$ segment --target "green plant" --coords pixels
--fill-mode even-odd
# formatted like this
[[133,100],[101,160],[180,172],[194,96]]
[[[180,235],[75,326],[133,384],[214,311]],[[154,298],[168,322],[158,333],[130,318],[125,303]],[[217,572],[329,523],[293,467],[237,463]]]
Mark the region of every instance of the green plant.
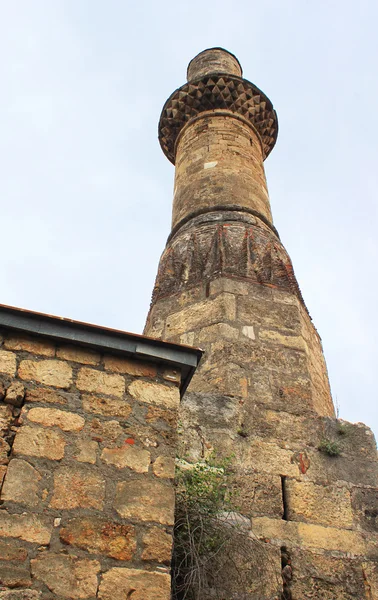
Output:
[[266,559],[266,545],[252,536],[249,520],[239,514],[235,496],[232,492],[232,480],[231,457],[219,461],[214,454],[205,460],[191,465],[179,460],[176,476],[176,508],[174,534],[174,546],[172,564],[172,600],[197,600],[231,598],[245,599],[250,598],[251,590],[259,592],[263,596],[270,564]]
[[318,447],[318,450],[330,456],[335,457],[340,455],[341,451],[340,445],[335,441],[332,440],[328,438],[323,438],[320,443]]

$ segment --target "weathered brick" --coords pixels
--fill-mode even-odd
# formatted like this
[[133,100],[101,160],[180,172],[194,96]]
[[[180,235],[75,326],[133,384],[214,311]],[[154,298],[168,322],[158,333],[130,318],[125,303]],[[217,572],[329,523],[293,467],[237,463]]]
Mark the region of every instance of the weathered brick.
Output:
[[123,400],[113,398],[90,395],[83,395],[82,399],[83,409],[88,412],[107,416],[120,417],[124,419],[127,419],[132,410],[131,406]]
[[62,467],[54,473],[54,487],[53,496],[50,503],[50,507],[60,509],[83,508],[93,508],[102,509],[105,496],[105,482],[100,475],[99,476],[93,468],[86,468],[80,465],[76,467]]
[[108,355],[104,357],[104,364],[106,369],[117,373],[126,374],[134,376],[155,377],[157,373],[156,365],[135,360],[123,358],[115,356]]
[[162,478],[174,478],[175,474],[175,463],[174,458],[170,457],[162,456],[158,456],[153,465],[153,471],[156,476]]
[[52,522],[48,519],[39,515],[25,514],[10,514],[4,510],[0,510],[0,536],[5,537],[18,538],[28,542],[42,544],[44,545],[49,544],[52,531]]
[[11,376],[14,376],[16,372],[16,355],[12,352],[5,351],[0,349],[0,372],[7,374]]
[[79,439],[76,443],[76,452],[75,457],[77,461],[86,463],[95,464],[97,456],[98,444],[97,442],[85,438],[83,439]]
[[139,473],[146,473],[148,472],[151,459],[150,453],[143,449],[137,447],[133,445],[126,444],[120,448],[104,448],[101,455],[101,460],[107,464],[112,465],[120,469],[127,467]]
[[133,480],[117,483],[116,498],[115,497],[114,507],[121,517],[126,518],[139,519],[143,521],[155,521],[162,524],[173,525],[174,499],[174,493],[173,489],[158,482],[153,482],[141,480]]
[[53,357],[55,354],[55,346],[50,341],[20,336],[11,336],[4,341],[4,345],[7,349],[11,350],[24,351],[34,354],[41,355],[49,357]]
[[98,584],[97,575],[100,570],[100,562],[93,560],[81,559],[70,556],[48,552],[31,561],[31,565],[33,577],[42,582],[55,594],[60,597],[71,599],[83,599],[96,596]]
[[14,454],[29,455],[39,457],[44,457],[53,460],[61,460],[64,455],[64,451],[66,443],[64,437],[58,432],[53,430],[37,427],[22,426],[16,435],[13,446],[13,450]]
[[39,481],[42,479],[40,473],[26,461],[21,459],[13,458],[10,462],[8,466],[7,472],[1,493],[2,500],[7,501],[11,501],[28,505],[37,505],[39,502]]
[[42,360],[38,362],[29,360],[23,360],[20,364],[18,372],[19,378],[30,381],[36,381],[46,385],[50,385],[60,388],[68,388],[72,382],[72,368],[65,362],[57,360]]
[[170,565],[172,549],[172,535],[167,533],[163,529],[156,527],[151,527],[144,536],[143,539],[144,548],[141,557],[144,560],[151,560]]
[[58,427],[64,431],[80,431],[84,427],[85,421],[83,417],[74,413],[53,408],[48,408],[36,407],[30,409],[27,413],[27,420],[50,427],[54,426]]
[[84,549],[90,553],[105,555],[118,560],[131,560],[136,550],[136,535],[135,528],[130,525],[123,525],[118,523],[94,516],[95,517],[81,517],[70,520],[60,531],[60,538],[64,543]]
[[169,600],[171,596],[170,589],[170,576],[166,574],[134,569],[119,568],[115,567],[103,574],[99,589],[98,596],[99,600],[122,600],[133,597],[133,600]]
[[80,369],[76,384],[79,389],[84,391],[116,396],[118,397],[122,397],[125,391],[125,382],[123,377],[119,375],[105,373],[105,372],[84,367]]
[[138,380],[134,380],[130,385],[128,389],[131,396],[140,401],[161,406],[167,408],[178,408],[180,400],[180,397],[178,389],[174,387],[169,387],[159,383],[149,382]]
[[94,351],[89,349],[85,349],[78,346],[72,346],[69,345],[58,348],[56,353],[57,357],[61,358],[65,360],[76,362],[84,364],[95,365],[99,364],[101,358],[100,354]]

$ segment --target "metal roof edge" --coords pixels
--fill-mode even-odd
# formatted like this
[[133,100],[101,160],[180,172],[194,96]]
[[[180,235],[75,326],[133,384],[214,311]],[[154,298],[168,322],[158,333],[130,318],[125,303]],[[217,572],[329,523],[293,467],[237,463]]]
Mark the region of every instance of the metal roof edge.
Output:
[[188,346],[164,341],[149,337],[55,316],[4,305],[0,305],[0,327],[33,335],[37,335],[63,342],[70,343],[148,360],[155,363],[161,363],[180,368],[182,373],[180,388],[181,397],[183,395],[203,355],[203,350]]

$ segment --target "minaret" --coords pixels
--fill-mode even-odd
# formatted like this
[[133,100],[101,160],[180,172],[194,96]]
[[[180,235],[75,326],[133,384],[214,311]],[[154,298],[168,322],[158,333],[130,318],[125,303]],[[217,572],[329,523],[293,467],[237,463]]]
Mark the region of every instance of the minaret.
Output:
[[[159,125],[159,141],[166,156],[175,166],[172,230],[161,258],[145,330],[145,335],[204,348],[205,354],[182,402],[183,452],[192,461],[200,460],[210,453],[234,457],[235,482],[243,515],[252,518],[252,534],[265,541],[270,552],[267,561],[267,588],[250,598],[329,599],[378,598],[378,571],[371,559],[378,560],[378,526],[376,519],[378,503],[378,474],[375,442],[371,431],[362,425],[340,424],[335,416],[320,338],[308,314],[288,255],[273,224],[263,163],[275,145],[278,129],[277,116],[269,99],[253,84],[243,78],[239,60],[222,48],[211,48],[200,53],[189,64],[186,83],[171,95],[163,109]],[[290,562],[293,578],[281,581],[281,571]],[[269,576],[268,564],[273,565],[279,579]]]

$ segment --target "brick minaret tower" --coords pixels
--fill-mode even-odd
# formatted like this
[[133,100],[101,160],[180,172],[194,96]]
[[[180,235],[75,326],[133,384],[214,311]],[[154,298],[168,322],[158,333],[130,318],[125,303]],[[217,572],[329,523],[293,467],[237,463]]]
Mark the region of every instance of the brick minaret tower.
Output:
[[[188,82],[172,94],[164,106],[159,125],[159,138],[163,151],[175,167],[172,231],[161,259],[145,331],[146,335],[202,347],[206,353],[182,403],[183,451],[195,462],[211,452],[234,456],[235,481],[243,514],[252,520],[253,534],[267,541],[269,561],[279,578],[267,576],[266,588],[250,598],[323,598],[327,599],[378,598],[378,578],[374,560],[378,560],[378,504],[376,446],[371,431],[361,425],[341,424],[335,417],[321,343],[302,298],[289,257],[273,224],[263,163],[277,141],[277,116],[269,99],[254,85],[242,77],[241,65],[233,55],[219,47],[200,52],[188,65]],[[280,573],[289,556],[293,571],[292,579],[282,582]]]

